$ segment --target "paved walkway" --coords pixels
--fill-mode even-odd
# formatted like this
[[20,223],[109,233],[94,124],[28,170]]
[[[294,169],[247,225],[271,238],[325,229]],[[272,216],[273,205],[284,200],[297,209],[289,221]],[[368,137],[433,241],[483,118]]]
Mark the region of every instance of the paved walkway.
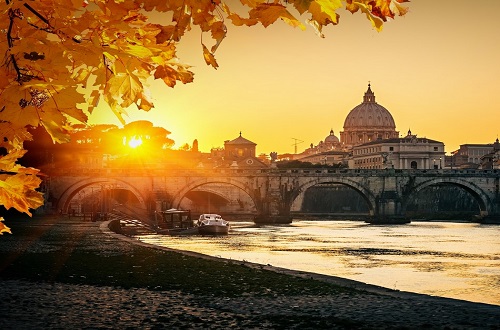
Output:
[[[114,286],[80,285],[55,282],[51,283],[18,279],[5,279],[2,275],[2,260],[0,260],[0,329],[226,329],[230,328],[249,329],[470,329],[500,329],[500,306],[495,306],[386,290],[382,288],[358,284],[358,288],[367,289],[361,292],[349,290],[340,293],[320,295],[298,294],[291,295],[273,294],[265,296],[249,294],[235,297],[231,295],[199,295],[171,289],[158,291],[141,288],[126,289]],[[75,246],[75,250],[82,249],[91,254],[106,255],[117,255],[130,253],[131,247],[136,241],[111,233],[97,223],[83,223],[68,221],[46,224],[33,221],[32,228],[39,231],[54,231],[73,233],[79,230],[101,243],[90,246]],[[49,249],[57,249],[57,242],[47,242],[42,239],[28,240],[25,236],[17,238],[14,230],[14,235],[0,236],[0,255],[14,255],[23,251],[29,251],[34,254]],[[317,279],[355,287],[356,282],[318,275]],[[294,276],[315,277],[314,274],[286,271]],[[280,273],[286,270],[274,269]],[[157,249],[151,248],[152,254]]]

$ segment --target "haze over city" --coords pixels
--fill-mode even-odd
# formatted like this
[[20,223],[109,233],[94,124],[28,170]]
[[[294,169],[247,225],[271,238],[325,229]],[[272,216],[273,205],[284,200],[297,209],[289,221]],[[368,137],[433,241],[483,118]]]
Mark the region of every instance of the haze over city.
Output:
[[[361,103],[369,81],[379,104],[388,109],[394,118],[397,130],[404,135],[409,128],[414,134],[443,142],[448,154],[464,143],[492,143],[499,135],[497,118],[500,107],[500,100],[496,97],[500,84],[500,45],[498,39],[500,24],[496,16],[500,9],[500,1],[486,0],[474,2],[443,0],[438,2],[414,1],[409,3],[410,13],[385,24],[382,32],[377,32],[363,15],[340,10],[340,25],[324,29],[325,39],[318,38],[310,26],[305,32],[279,22],[266,29],[260,26],[248,28],[228,25],[228,35],[215,53],[219,66],[216,71],[204,63],[200,42],[200,33],[196,28],[180,43],[179,52],[181,60],[194,66],[195,79],[193,83],[169,88],[158,82],[152,82],[152,92],[155,108],[148,113],[129,108],[127,121],[148,120],[171,131],[170,137],[176,142],[174,148],[198,140],[200,150],[208,152],[212,147],[223,147],[224,141],[236,138],[241,130],[244,137],[257,143],[257,153],[293,153],[295,138],[304,142],[298,145],[299,152],[325,138],[331,129],[338,135],[350,110]],[[90,123],[120,123],[101,101],[100,107],[91,117]],[[203,42],[212,42],[206,34]]]

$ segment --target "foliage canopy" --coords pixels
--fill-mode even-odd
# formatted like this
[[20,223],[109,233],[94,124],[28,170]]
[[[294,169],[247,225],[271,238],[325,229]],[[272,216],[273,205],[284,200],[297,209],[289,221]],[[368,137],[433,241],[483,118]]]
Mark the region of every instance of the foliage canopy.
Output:
[[[146,82],[148,78],[161,79],[168,87],[174,87],[177,82],[188,83],[193,81],[193,71],[177,57],[176,49],[185,34],[196,26],[200,29],[202,54],[207,64],[217,69],[218,65],[214,54],[226,35],[228,23],[236,26],[261,24],[266,27],[280,20],[293,27],[306,28],[299,18],[306,16],[305,20],[322,38],[324,26],[338,24],[339,16],[337,10],[344,6],[349,11],[363,13],[378,31],[385,21],[407,12],[407,8],[400,4],[409,0],[243,0],[237,1],[207,0],[36,0],[5,0],[0,6],[2,39],[0,43],[1,62],[0,71],[0,131],[3,136],[0,145],[5,151],[0,160],[0,201],[7,209],[11,207],[28,214],[43,203],[43,195],[35,190],[40,185],[39,170],[18,166],[15,161],[24,154],[23,142],[32,138],[26,127],[42,126],[57,143],[68,142],[72,122],[86,123],[88,114],[93,111],[100,99],[104,100],[123,123],[126,108],[134,104],[140,109],[148,111],[154,106],[149,94]],[[165,24],[151,23],[149,18],[152,14],[165,16]],[[206,44],[204,35],[209,35],[213,41],[211,46]],[[0,221],[0,233],[8,230]]]

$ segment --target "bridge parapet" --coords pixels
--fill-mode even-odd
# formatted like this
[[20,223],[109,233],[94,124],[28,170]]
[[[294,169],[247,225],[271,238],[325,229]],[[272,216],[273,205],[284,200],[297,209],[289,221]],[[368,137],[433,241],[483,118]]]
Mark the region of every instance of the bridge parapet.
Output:
[[52,168],[46,172],[52,176],[80,176],[84,175],[105,177],[106,176],[150,176],[154,175],[165,176],[226,176],[235,177],[258,176],[331,176],[346,176],[350,177],[363,176],[444,176],[473,177],[483,176],[486,177],[500,177],[500,170],[443,169],[340,169],[318,168],[276,169],[277,168],[261,169],[230,169],[226,168],[204,169],[200,169],[196,168],[192,169],[152,168],[101,168],[97,169],[89,168]]
[[60,188],[53,190],[55,197],[61,199],[64,191],[64,198],[71,199],[83,186],[100,181],[110,180],[125,187],[135,187],[134,194],[145,200],[151,196],[172,196],[169,206],[176,207],[188,192],[202,185],[222,183],[229,184],[247,193],[254,202],[257,210],[264,215],[273,215],[283,217],[289,216],[292,205],[301,199],[308,188],[314,185],[329,184],[339,184],[348,186],[360,193],[369,205],[370,214],[375,218],[403,217],[408,199],[419,191],[431,185],[450,184],[459,186],[471,193],[481,206],[481,216],[500,216],[500,195],[499,190],[500,170],[436,169],[411,170],[385,169],[380,170],[370,169],[297,168],[293,169],[284,169],[274,168],[253,170],[247,169],[207,169],[161,168],[107,168],[95,169],[73,168],[68,169],[56,168],[50,169],[47,174],[52,178],[59,179]]

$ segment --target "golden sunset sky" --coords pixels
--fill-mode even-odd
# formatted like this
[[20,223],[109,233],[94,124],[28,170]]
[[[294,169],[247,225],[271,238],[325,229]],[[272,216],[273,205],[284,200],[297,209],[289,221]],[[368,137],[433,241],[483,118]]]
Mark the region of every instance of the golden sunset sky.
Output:
[[[148,120],[171,131],[170,137],[176,142],[174,149],[197,138],[200,151],[209,152],[212,147],[223,147],[224,141],[236,138],[239,134],[257,144],[257,154],[275,151],[281,154],[294,152],[294,139],[305,141],[297,146],[299,152],[325,138],[332,128],[338,137],[349,111],[362,102],[369,80],[378,103],[390,111],[395,121],[397,130],[404,136],[410,128],[413,134],[444,142],[447,154],[457,149],[461,143],[493,143],[500,132],[500,0],[463,1],[459,0],[414,0],[406,5],[411,9],[408,14],[385,24],[382,32],[377,32],[364,15],[340,9],[340,24],[324,29],[325,39],[320,39],[308,25],[305,32],[279,21],[266,29],[261,26],[247,27],[228,26],[228,34],[215,55],[219,65],[217,70],[207,66],[203,59],[199,31],[196,26],[179,46],[179,55],[182,61],[194,66],[195,83],[168,88],[161,82],[154,82],[151,86],[155,108],[148,113],[129,108],[127,121]],[[90,123],[119,123],[105,106],[100,105],[91,117]],[[209,48],[214,44],[207,34],[202,38]]]

